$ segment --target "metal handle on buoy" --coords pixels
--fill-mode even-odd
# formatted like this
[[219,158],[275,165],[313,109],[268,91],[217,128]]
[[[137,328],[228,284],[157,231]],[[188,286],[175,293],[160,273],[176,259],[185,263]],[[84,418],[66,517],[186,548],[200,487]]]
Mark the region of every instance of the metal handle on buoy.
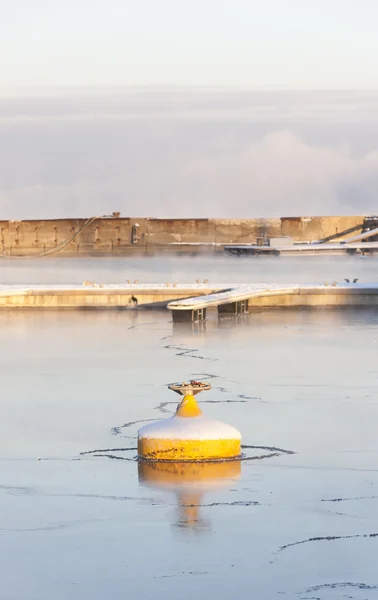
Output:
[[192,380],[188,383],[184,382],[180,383],[169,384],[168,388],[182,396],[191,395],[195,396],[197,394],[203,391],[207,391],[211,389],[211,385],[208,383]]

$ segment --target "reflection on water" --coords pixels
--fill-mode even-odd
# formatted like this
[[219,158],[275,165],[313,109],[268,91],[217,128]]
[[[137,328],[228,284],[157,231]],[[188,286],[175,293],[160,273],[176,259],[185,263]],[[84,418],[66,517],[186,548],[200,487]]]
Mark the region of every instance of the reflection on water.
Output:
[[206,492],[217,490],[229,486],[235,481],[239,479],[241,474],[241,461],[231,461],[215,463],[176,463],[139,461],[138,466],[139,482],[143,485],[151,488],[168,490],[175,494],[178,508],[177,515],[172,525],[186,531],[207,531],[211,529],[211,520],[201,515],[201,509],[204,505]]

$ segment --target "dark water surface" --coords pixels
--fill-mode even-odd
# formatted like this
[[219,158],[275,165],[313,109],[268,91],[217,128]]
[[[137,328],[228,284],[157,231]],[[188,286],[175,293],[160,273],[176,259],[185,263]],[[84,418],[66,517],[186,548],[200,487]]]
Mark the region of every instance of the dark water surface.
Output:
[[[0,429],[0,597],[5,600],[119,600],[130,597],[152,599],[227,598],[287,598],[292,599],[377,598],[378,506],[378,403],[378,310],[335,311],[322,309],[311,311],[265,311],[237,319],[211,320],[203,327],[173,326],[167,312],[0,312],[2,389]],[[255,459],[205,471],[175,473],[138,465],[133,459],[139,422],[170,416],[178,398],[165,387],[168,382],[199,377],[211,382],[214,389],[198,397],[207,416],[228,422],[242,431],[246,457]],[[372,280],[375,260],[333,261],[325,261],[326,269]],[[221,274],[236,277],[237,265],[234,270]],[[251,263],[240,262],[247,271]],[[104,269],[102,263],[90,267]]]

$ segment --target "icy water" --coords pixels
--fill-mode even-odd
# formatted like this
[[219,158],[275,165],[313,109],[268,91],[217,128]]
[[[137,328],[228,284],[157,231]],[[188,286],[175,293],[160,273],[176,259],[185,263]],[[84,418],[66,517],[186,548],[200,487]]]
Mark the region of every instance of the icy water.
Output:
[[[118,600],[130,597],[148,599],[230,598],[359,599],[378,598],[378,573],[376,563],[378,547],[377,397],[378,377],[378,312],[374,310],[322,310],[306,311],[264,311],[240,318],[210,319],[206,326],[173,326],[168,313],[160,311],[92,312],[0,312],[2,389],[0,429],[0,575],[2,600]],[[171,469],[140,465],[134,460],[137,428],[148,420],[165,418],[173,413],[178,398],[165,387],[167,383],[192,378],[208,380],[214,388],[197,397],[205,414],[236,426],[242,433],[246,461],[209,467]],[[319,271],[337,280],[349,275],[373,282],[377,263],[376,259],[339,259],[282,261],[149,261],[137,265],[139,279],[159,281],[162,274],[169,277],[185,268],[189,274],[227,281],[279,280],[318,280]],[[59,265],[53,281],[88,277],[88,271],[113,281],[132,266],[125,263],[94,261],[32,263],[17,260],[13,268],[2,262],[1,284],[28,274],[35,282],[48,279]]]

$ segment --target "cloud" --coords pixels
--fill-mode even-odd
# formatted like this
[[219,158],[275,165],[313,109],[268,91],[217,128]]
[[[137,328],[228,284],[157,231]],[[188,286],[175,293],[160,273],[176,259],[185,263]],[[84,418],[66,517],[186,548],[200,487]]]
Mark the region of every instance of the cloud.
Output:
[[[378,95],[295,93],[229,93],[181,92],[175,94],[171,91],[159,94],[142,91],[108,96],[50,98],[34,99],[28,109],[27,100],[0,102],[0,198],[1,218],[43,218],[98,215],[120,210],[124,216],[187,217],[242,217],[375,212],[378,183],[378,153],[376,113]],[[361,106],[366,108],[362,119]]]
[[181,196],[187,201],[192,197],[198,199],[198,207],[205,207],[208,201],[211,205],[211,212],[221,216],[232,216],[237,211],[238,216],[275,216],[309,214],[327,214],[350,211],[358,213],[375,209],[378,178],[378,150],[359,157],[353,156],[348,146],[322,147],[308,144],[288,129],[267,134],[257,143],[248,145],[238,151],[221,156],[197,157],[187,163],[176,180]]

